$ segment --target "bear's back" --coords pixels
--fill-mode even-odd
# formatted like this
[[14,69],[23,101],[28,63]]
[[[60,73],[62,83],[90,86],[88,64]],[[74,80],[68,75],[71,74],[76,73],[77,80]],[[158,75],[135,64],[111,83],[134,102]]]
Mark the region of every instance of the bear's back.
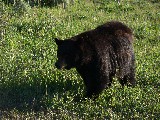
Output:
[[[96,28],[82,33],[78,35],[71,38],[74,41],[80,41],[78,42],[77,42],[80,47],[83,48],[84,51],[106,51],[111,47],[113,47],[115,49],[121,49],[120,47],[124,46],[126,47],[132,45],[133,39],[133,34],[131,29],[124,24],[120,22],[116,21],[113,21],[109,22],[104,23],[106,24],[101,25]],[[127,46],[124,45],[127,44]]]
[[114,35],[114,33],[115,35],[117,31],[120,30],[125,33],[131,34],[132,36],[132,30],[124,24],[120,22],[116,21],[110,21],[112,22],[108,22],[104,24],[97,27],[96,30],[98,30],[100,32]]

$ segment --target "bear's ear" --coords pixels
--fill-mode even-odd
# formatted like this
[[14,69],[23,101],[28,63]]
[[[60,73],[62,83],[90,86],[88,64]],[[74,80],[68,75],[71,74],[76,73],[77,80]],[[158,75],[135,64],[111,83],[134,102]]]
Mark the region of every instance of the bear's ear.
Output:
[[55,41],[57,45],[61,45],[63,41],[58,39],[59,38],[55,38]]

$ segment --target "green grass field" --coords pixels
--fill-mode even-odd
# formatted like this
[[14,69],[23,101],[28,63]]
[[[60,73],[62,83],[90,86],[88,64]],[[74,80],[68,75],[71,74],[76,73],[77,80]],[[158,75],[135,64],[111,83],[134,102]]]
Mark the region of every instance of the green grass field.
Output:
[[[157,0],[133,0],[123,1],[120,5],[113,0],[99,0],[100,2],[95,3],[87,1],[76,2],[72,5],[70,5],[65,9],[62,8],[60,3],[57,7],[29,7],[26,3],[23,9],[5,5],[0,1],[0,84],[0,119],[62,119],[77,120],[81,119],[88,120],[102,120],[107,119],[116,120],[131,119],[158,120],[160,117],[160,2]],[[95,101],[90,100],[82,101],[77,99],[84,97],[85,88],[83,81],[74,68],[69,71],[60,71],[55,68],[54,64],[56,60],[56,54],[57,46],[56,46],[53,38],[57,37],[62,39],[71,37],[87,30],[92,29],[105,22],[111,20],[118,20],[126,24],[133,29],[135,37],[134,47],[136,58],[136,72],[137,86],[134,88],[121,87],[118,81],[115,80],[111,87],[103,92],[99,98]]]

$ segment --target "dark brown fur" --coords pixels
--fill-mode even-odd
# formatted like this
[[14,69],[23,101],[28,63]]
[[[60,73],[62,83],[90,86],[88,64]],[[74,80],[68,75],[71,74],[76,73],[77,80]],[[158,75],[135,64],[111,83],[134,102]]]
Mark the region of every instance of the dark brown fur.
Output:
[[87,97],[91,97],[94,95],[96,98],[102,91],[102,90],[106,88],[111,85],[113,76],[114,77],[115,75],[119,80],[122,86],[126,85],[125,84],[134,86],[135,84],[135,63],[133,47],[132,45],[133,41],[133,35],[131,29],[127,27],[127,26],[120,22],[115,21],[111,21],[99,26],[95,29],[82,33],[69,39],[63,41],[56,39],[56,42],[58,46],[57,57],[58,55],[58,60],[56,63],[56,67],[60,69],[63,68],[69,69],[75,67],[83,79],[86,86],[87,93]]

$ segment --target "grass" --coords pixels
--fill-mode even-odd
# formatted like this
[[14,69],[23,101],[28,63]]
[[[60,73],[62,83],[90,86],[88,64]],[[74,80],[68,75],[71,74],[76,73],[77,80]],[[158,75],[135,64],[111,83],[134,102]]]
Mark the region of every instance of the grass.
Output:
[[[59,6],[50,8],[44,7],[43,8],[37,7],[32,8],[25,4],[25,9],[14,9],[14,7],[5,5],[1,2],[0,33],[1,33],[0,38],[0,119],[115,119],[159,119],[160,115],[160,32],[160,6],[158,1],[140,0],[131,0],[122,2],[121,5],[114,1],[103,0],[94,4],[91,2],[77,2],[73,5],[68,6],[68,8],[64,9]],[[53,38],[57,37],[62,39],[67,38],[88,30],[92,29],[101,24],[111,20],[118,20],[123,22],[133,29],[135,37],[134,45],[136,57],[136,70],[137,86],[134,88],[121,88],[120,84],[115,79],[111,88],[105,90],[99,98],[95,101],[89,100],[76,102],[78,99],[84,96],[85,88],[82,79],[74,69],[67,71],[60,71],[55,68],[54,64],[56,60],[56,51],[57,47],[54,42]]]

